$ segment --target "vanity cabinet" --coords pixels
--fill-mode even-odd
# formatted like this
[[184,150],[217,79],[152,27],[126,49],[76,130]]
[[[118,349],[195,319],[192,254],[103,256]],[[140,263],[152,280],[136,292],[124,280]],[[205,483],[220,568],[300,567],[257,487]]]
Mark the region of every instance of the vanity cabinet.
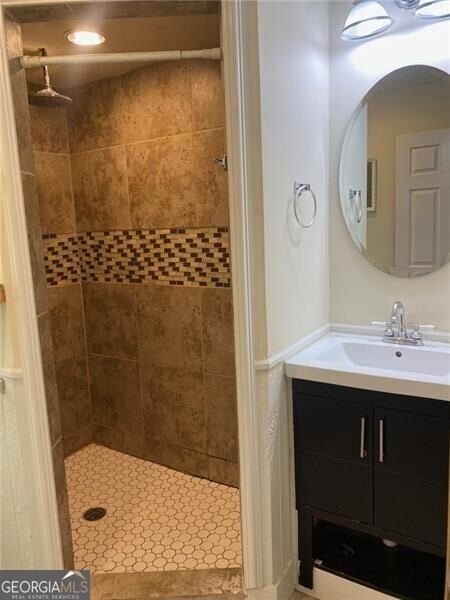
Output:
[[450,402],[409,397],[298,380],[293,381],[296,494],[296,503],[299,513],[300,567],[300,582],[307,587],[312,587],[313,541],[314,520],[320,519],[381,538],[386,538],[407,546],[438,555],[444,555],[446,541],[449,456]]

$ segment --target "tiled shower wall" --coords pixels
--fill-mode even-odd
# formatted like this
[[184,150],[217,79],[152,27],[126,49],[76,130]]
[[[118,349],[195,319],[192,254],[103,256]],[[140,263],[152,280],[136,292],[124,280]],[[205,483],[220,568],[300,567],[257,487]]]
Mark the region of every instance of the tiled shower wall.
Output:
[[[55,286],[48,286],[48,293],[55,361],[55,367],[59,398],[65,456],[92,441],[91,412],[88,379],[86,345],[81,283],[78,275],[75,282],[65,281],[65,285]],[[44,236],[44,249],[46,236],[53,235],[76,238],[76,229],[68,139],[66,108],[47,108],[30,105],[31,134],[40,211],[41,228]],[[30,93],[36,90],[29,88]]]
[[[94,439],[99,443],[217,481],[237,485],[237,433],[228,234],[228,201],[226,173],[212,162],[224,153],[224,114],[220,63],[209,61],[162,63],[68,91],[75,101],[68,111],[69,162],[65,123],[53,112],[54,124],[33,113],[34,147],[38,173],[48,281],[52,308],[58,379],[62,393],[61,407],[68,453],[87,442],[90,434],[89,396],[85,376],[84,312]],[[36,124],[46,122],[45,130]]]

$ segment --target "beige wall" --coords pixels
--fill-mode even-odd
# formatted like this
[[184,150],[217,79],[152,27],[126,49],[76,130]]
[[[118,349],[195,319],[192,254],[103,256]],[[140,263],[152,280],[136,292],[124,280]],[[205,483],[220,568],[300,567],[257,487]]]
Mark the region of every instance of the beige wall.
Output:
[[408,322],[435,323],[440,330],[448,331],[450,327],[450,265],[446,266],[427,276],[410,279],[397,278],[380,271],[359,254],[348,234],[341,211],[338,192],[338,174],[340,151],[347,126],[355,109],[367,93],[380,78],[395,69],[412,64],[428,64],[449,71],[448,38],[448,22],[433,23],[424,27],[422,23],[394,6],[390,5],[397,27],[391,34],[378,37],[360,44],[350,44],[339,39],[339,32],[351,6],[351,1],[337,1],[330,4],[331,16],[330,29],[331,41],[330,100],[331,125],[330,150],[330,197],[331,203],[330,220],[331,322],[366,325],[373,320],[385,320],[394,301],[399,299],[405,303]]
[[382,269],[394,265],[395,231],[395,194],[396,138],[398,134],[426,131],[450,127],[450,87],[446,82],[438,83],[376,93],[368,102],[368,158],[376,158],[378,167],[377,188],[377,205],[375,214],[368,212],[367,227],[367,252],[373,262]]

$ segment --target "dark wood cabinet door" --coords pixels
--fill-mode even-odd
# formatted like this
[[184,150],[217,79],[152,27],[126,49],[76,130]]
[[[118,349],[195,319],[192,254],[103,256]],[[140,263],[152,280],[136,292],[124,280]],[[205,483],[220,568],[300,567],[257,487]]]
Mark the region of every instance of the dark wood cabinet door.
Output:
[[376,408],[374,412],[374,491],[374,522],[378,527],[439,546],[445,546],[447,519],[447,501],[449,458],[449,420],[387,409]]
[[[379,468],[426,480],[443,483],[448,480],[449,457],[449,420],[431,416],[375,407],[374,413],[375,421],[375,444],[376,448],[375,461],[375,466]],[[379,455],[383,451],[383,457]]]
[[297,507],[309,506],[365,523],[371,523],[373,518],[372,431],[372,419],[371,410],[363,403],[294,394],[294,420],[296,468],[296,495]]
[[443,548],[446,543],[447,521],[447,485],[440,484],[411,477],[376,468],[374,476],[374,505],[375,525],[381,529],[389,531]]
[[294,394],[294,425],[295,447],[303,451],[355,462],[359,464],[371,464],[372,458],[372,408],[364,403],[298,394]]
[[296,488],[297,508],[312,507],[362,523],[371,524],[373,520],[373,479],[371,466],[296,450],[295,454],[296,466]]

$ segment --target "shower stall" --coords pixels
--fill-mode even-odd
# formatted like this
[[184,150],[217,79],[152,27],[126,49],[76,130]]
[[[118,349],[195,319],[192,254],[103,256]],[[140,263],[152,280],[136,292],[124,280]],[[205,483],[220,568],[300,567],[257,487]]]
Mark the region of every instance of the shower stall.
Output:
[[[50,49],[58,43],[40,34],[43,25],[28,16],[22,26],[22,50],[11,57],[21,78],[13,90],[16,107],[28,95],[29,135],[21,140],[32,149],[32,191],[37,202],[39,222],[29,233],[46,276],[39,293],[46,296],[52,345],[42,350],[47,373],[53,374],[55,403],[49,410],[50,436],[61,441],[66,470],[56,469],[61,513],[70,513],[70,526],[61,526],[67,565],[73,548],[74,568],[88,568],[100,573],[114,572],[241,567],[236,399],[228,215],[227,172],[218,162],[225,154],[225,117],[219,43],[220,13],[204,18],[211,50],[129,52],[125,45],[120,52],[57,56]],[[84,71],[94,64],[121,65],[115,74],[104,77],[100,70]],[[59,30],[57,19],[50,9],[45,20],[53,33]],[[20,36],[19,24],[9,22],[10,36]],[[139,27],[152,27],[152,17],[143,17]],[[203,15],[196,13],[196,29],[201,31]],[[187,17],[174,15],[158,27],[170,27],[170,20]],[[27,49],[39,39],[35,53]],[[115,25],[105,17],[103,27]],[[45,88],[40,81],[43,66]],[[20,10],[14,16],[20,23]]]

